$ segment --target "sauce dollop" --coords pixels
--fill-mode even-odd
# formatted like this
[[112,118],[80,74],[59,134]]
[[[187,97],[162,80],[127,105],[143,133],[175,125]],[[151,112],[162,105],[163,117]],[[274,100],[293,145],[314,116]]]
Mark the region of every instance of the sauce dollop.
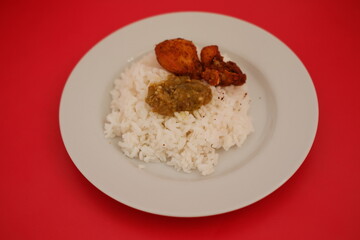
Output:
[[204,83],[199,80],[191,79],[187,76],[181,76],[169,75],[167,80],[149,85],[148,90],[148,94],[145,100],[152,108],[153,111],[162,115],[169,116],[174,116],[174,112],[187,111],[191,112],[198,109],[202,106],[210,102],[212,98],[212,93],[210,88],[208,84]]

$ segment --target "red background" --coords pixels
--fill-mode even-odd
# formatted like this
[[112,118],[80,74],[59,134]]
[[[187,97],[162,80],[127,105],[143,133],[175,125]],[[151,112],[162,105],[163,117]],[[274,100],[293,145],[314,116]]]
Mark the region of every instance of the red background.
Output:
[[[360,239],[360,149],[358,145],[360,132],[359,70],[360,66],[360,2],[356,0],[330,1],[309,0],[281,1],[254,0],[250,1],[219,1],[215,2],[195,1],[105,1],[21,1],[1,0],[0,5],[0,158],[0,239],[193,239]],[[60,135],[58,116],[61,93],[68,76],[81,57],[97,42],[112,32],[132,22],[157,14],[185,10],[209,11],[233,16],[253,23],[271,32],[287,44],[302,60],[312,77],[318,94],[320,114],[318,131],[313,147],[304,163],[292,178],[279,189],[261,201],[240,210],[216,216],[197,218],[171,218],[144,213],[126,206],[106,196],[89,183],[76,168],[67,154]]]

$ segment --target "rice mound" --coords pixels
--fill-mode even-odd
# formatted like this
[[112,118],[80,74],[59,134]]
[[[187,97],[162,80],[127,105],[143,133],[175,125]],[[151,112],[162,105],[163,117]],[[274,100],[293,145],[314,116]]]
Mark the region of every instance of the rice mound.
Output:
[[227,151],[234,146],[240,147],[253,130],[251,119],[248,115],[249,104],[250,100],[247,91],[246,83],[241,86],[211,87],[213,97],[210,103],[191,113],[185,111],[175,113],[174,117],[165,116],[152,112],[151,108],[145,101],[149,84],[165,80],[169,73],[158,64],[154,53],[150,53],[128,67],[114,83],[114,87],[111,92],[112,99],[111,106],[111,113],[106,116],[105,133],[106,138],[118,138],[118,144],[124,154],[130,158],[137,158],[145,162],[162,162],[174,167],[175,169],[189,173],[193,170],[197,170],[203,175],[212,174],[218,162],[219,156],[216,150],[222,148]]

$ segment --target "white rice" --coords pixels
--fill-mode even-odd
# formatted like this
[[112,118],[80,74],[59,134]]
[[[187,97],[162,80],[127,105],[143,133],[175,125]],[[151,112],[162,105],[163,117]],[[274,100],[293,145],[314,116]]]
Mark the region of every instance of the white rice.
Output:
[[203,175],[211,174],[218,162],[219,156],[216,150],[222,148],[227,151],[234,146],[240,147],[253,130],[251,119],[248,115],[249,104],[250,100],[247,91],[247,85],[238,86],[216,87],[211,86],[213,97],[210,103],[191,113],[185,111],[176,113],[174,117],[165,116],[152,112],[150,107],[145,101],[147,94],[148,85],[152,83],[165,80],[169,73],[158,64],[154,52],[145,56],[138,61],[131,64],[114,83],[114,87],[112,91],[111,113],[106,116],[105,135],[108,139],[118,137],[118,144],[125,155],[131,158],[137,158],[145,162],[162,162],[174,167],[175,169],[189,173],[193,170],[197,170]]

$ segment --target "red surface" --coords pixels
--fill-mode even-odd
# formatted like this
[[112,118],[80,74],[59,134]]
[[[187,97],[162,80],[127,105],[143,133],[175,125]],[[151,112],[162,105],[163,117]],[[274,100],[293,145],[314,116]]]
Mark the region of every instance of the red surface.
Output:
[[[269,1],[261,0],[208,3],[200,1],[61,1],[21,1],[1,0],[0,5],[0,158],[1,162],[0,173],[0,239],[193,239],[360,239],[360,149],[358,145],[360,132],[359,68],[360,64],[360,2],[356,0],[330,1],[304,0],[288,1]],[[59,103],[63,87],[72,69],[86,51],[108,34],[134,21],[157,14],[182,10],[197,10],[221,13],[247,20],[271,32],[287,44],[302,60],[312,77],[318,93],[320,114],[318,132],[312,149],[303,165],[289,181],[268,197],[246,208],[216,216],[200,218],[173,218],[154,215],[135,210],[111,199],[92,186],[75,167],[64,148],[60,134],[58,120]]]

